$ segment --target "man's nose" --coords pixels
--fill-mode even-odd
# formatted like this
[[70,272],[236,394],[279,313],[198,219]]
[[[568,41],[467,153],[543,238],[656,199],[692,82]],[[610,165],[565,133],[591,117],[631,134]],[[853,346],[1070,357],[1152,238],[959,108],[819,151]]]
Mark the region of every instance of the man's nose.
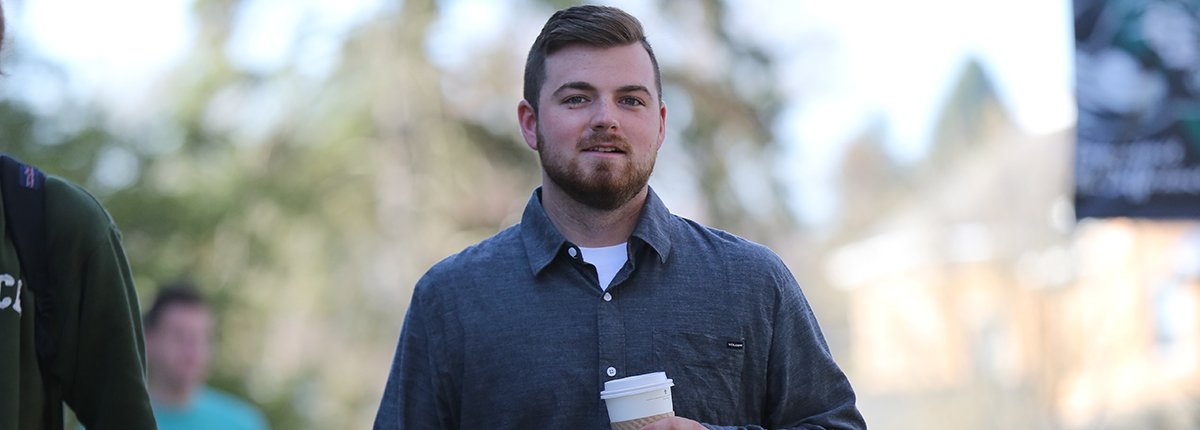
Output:
[[593,105],[595,109],[592,119],[591,127],[596,131],[610,130],[618,127],[617,112],[618,107],[611,101],[602,101]]

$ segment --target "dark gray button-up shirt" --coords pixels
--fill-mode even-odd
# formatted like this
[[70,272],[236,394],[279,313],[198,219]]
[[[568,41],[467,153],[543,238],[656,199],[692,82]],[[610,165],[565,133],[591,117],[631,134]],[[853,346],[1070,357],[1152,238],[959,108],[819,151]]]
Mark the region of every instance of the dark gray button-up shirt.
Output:
[[831,356],[813,314],[793,276],[779,258],[767,248],[673,215],[651,189],[638,225],[628,242],[628,261],[612,281],[607,301],[594,267],[578,258],[579,251],[556,230],[540,204],[540,188],[528,202],[521,223],[436,264],[418,281],[402,331],[374,429],[609,429],[609,419],[600,395],[605,381],[662,370],[674,381],[673,396],[675,414],[704,423],[710,428],[781,429],[866,429],[851,386]]

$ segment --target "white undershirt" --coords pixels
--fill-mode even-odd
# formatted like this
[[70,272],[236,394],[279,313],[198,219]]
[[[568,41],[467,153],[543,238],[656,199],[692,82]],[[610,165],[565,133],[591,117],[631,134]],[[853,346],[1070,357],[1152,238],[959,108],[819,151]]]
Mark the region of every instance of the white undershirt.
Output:
[[582,259],[596,268],[599,283],[602,289],[606,290],[619,270],[623,267],[627,260],[627,247],[625,242],[620,244],[607,247],[593,248],[579,247]]

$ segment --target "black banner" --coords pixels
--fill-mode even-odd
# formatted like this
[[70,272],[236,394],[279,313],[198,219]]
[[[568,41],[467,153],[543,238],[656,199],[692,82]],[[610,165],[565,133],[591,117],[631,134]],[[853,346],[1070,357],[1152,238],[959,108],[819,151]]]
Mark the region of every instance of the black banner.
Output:
[[1076,92],[1079,113],[1075,166],[1075,217],[1200,218],[1200,0],[1075,0]]

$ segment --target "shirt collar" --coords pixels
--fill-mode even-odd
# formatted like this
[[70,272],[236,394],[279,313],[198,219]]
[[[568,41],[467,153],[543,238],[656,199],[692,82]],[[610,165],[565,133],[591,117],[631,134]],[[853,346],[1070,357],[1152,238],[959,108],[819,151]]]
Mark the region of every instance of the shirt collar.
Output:
[[667,208],[652,188],[649,188],[646,202],[644,206],[637,226],[631,236],[640,240],[650,246],[658,255],[662,263],[666,262],[671,249],[671,241],[668,226],[672,216]]
[[535,276],[541,272],[553,259],[563,246],[567,246],[565,238],[553,225],[541,204],[541,187],[538,187],[533,193],[525,208],[520,226],[520,233],[527,255],[530,267]]
[[[533,193],[523,213],[521,224],[521,236],[532,272],[536,275],[552,262],[557,254],[570,245],[549,219],[541,203],[541,189],[539,186]],[[651,187],[649,188],[646,202],[639,217],[638,224],[631,236],[631,240],[635,238],[651,247],[658,255],[661,261],[665,263],[671,248],[671,243],[667,227],[671,214]]]

